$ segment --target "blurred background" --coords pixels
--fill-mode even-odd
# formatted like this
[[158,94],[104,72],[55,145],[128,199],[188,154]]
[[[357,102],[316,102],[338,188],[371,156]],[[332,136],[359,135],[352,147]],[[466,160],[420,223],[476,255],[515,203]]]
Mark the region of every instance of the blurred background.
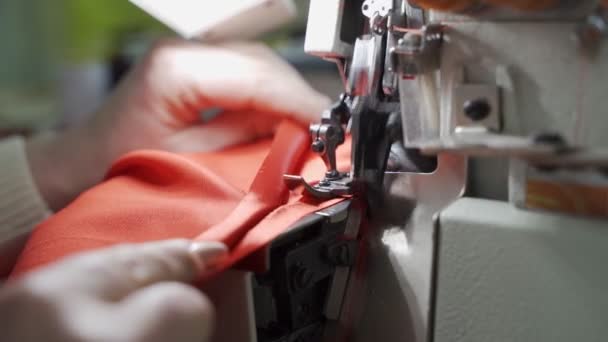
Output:
[[[171,31],[126,0],[105,0],[101,1],[83,0],[0,0],[0,100],[0,137],[16,133],[29,134],[42,129],[78,125],[90,116],[135,61],[143,55],[153,41],[164,36],[174,36]],[[262,38],[301,71],[314,87],[335,98],[342,89],[341,81],[333,64],[305,55],[303,49],[308,0],[296,0],[299,10],[299,19],[287,27]]]

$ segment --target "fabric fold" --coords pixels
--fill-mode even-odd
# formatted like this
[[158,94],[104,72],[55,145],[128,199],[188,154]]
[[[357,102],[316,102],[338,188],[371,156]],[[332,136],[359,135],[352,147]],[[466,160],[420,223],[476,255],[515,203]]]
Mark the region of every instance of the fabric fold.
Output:
[[[242,260],[273,240],[301,218],[340,201],[313,201],[306,199],[298,192],[290,192],[283,181],[283,174],[303,174],[313,182],[324,174],[325,168],[320,158],[307,152],[310,145],[308,130],[294,123],[285,120],[280,125],[273,139],[264,140],[211,153],[178,154],[156,151],[141,151],[130,154],[115,163],[104,182],[83,194],[69,206],[37,227],[30,238],[11,275],[16,277],[69,255],[122,243],[133,243],[178,238],[223,242],[231,248],[230,258],[224,266],[228,267]],[[350,158],[347,144],[338,152],[340,168],[348,170]],[[263,265],[254,262],[250,267],[259,270]]]

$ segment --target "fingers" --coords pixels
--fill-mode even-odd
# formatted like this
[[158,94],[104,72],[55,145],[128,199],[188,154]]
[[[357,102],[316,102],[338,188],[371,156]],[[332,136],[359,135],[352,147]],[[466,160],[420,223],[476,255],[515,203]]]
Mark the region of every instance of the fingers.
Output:
[[[239,44],[226,45],[227,48],[238,53],[251,53],[252,59],[256,61],[257,65],[252,67],[249,82],[245,82],[238,92],[238,97],[225,99],[239,105],[231,110],[251,110],[264,111],[280,115],[285,115],[306,124],[316,121],[320,118],[321,113],[330,106],[331,100],[326,96],[314,90],[294,68],[288,64],[273,51],[264,45],[256,44]],[[222,100],[220,95],[217,100]]]
[[[330,100],[315,90],[289,65],[268,48],[260,44],[240,43],[221,45],[202,45],[197,43],[173,40],[156,46],[147,65],[154,70],[147,75],[162,75],[149,80],[153,87],[158,87],[156,93],[167,93],[169,87],[176,92],[170,110],[185,121],[196,119],[197,114],[196,110],[212,107],[219,107],[232,111],[248,111],[265,112],[289,117],[304,123],[315,121],[330,104]],[[175,103],[178,98],[180,103]]]
[[37,329],[30,330],[19,327],[18,332],[23,338],[33,331],[34,341],[43,336],[49,340],[94,340],[147,342],[152,341],[207,341],[213,324],[213,307],[199,290],[182,283],[192,280],[202,272],[210,270],[226,253],[226,247],[219,243],[193,243],[184,239],[135,245],[123,245],[92,253],[74,256],[45,269],[35,272],[12,284],[20,312],[26,312],[38,322]]
[[123,245],[88,254],[72,257],[49,268],[33,274],[29,282],[33,284],[45,284],[48,290],[55,288],[59,291],[65,291],[69,289],[95,295],[111,301],[119,300],[136,290],[156,283],[169,281],[188,282],[193,280],[202,273],[213,268],[227,252],[226,246],[219,243],[195,243],[185,240],[173,240],[136,245]]
[[201,292],[191,287],[177,283],[160,283],[138,290],[132,293],[117,306],[116,317],[129,317],[129,328],[122,332],[123,340],[134,341],[206,341],[210,336],[214,322],[214,311],[211,303]]
[[261,138],[270,136],[275,130],[279,121],[276,116],[247,112],[224,112],[209,122],[201,125],[195,125],[185,129],[177,133],[168,139],[166,148],[172,151],[179,152],[204,152],[217,151],[227,147],[249,142]]

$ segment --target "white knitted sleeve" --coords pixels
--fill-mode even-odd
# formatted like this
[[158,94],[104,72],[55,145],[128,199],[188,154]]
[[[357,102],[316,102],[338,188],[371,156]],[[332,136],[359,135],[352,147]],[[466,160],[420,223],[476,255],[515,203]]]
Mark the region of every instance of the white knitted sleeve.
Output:
[[39,192],[33,179],[26,156],[24,139],[19,137],[13,137],[0,141],[0,275],[8,267],[20,251],[27,236],[33,228],[51,213]]

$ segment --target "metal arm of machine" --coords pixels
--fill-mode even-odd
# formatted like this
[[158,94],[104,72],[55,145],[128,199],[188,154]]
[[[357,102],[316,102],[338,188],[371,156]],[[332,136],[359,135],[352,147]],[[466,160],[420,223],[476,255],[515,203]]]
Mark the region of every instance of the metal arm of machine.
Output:
[[339,102],[335,104],[332,108],[323,113],[321,123],[311,125],[310,132],[313,138],[312,150],[322,156],[328,170],[324,178],[329,181],[338,179],[344,176],[337,170],[336,155],[336,150],[338,146],[344,143],[345,139],[345,130],[343,126],[347,124],[350,117],[350,109],[347,104],[348,98],[344,93]]
[[[383,67],[387,54],[387,35],[391,21],[390,17],[393,10],[393,0],[388,1],[365,1],[362,6],[362,14],[368,18],[368,27],[363,30],[371,32],[356,40],[352,56],[348,61],[347,94],[342,95],[340,101],[324,113],[320,123],[311,125],[310,131],[312,136],[312,150],[322,156],[327,168],[324,179],[314,186],[307,183],[302,177],[289,175],[284,178],[290,187],[304,186],[308,194],[314,197],[326,198],[350,196],[381,185],[385,171],[391,145],[394,141],[395,134],[388,134],[390,118],[393,113],[393,118],[397,117],[400,110],[398,103],[392,103],[389,96],[384,96],[382,84],[384,74]],[[352,137],[352,168],[350,173],[342,173],[337,169],[335,152],[338,146],[344,143],[347,123]]]

